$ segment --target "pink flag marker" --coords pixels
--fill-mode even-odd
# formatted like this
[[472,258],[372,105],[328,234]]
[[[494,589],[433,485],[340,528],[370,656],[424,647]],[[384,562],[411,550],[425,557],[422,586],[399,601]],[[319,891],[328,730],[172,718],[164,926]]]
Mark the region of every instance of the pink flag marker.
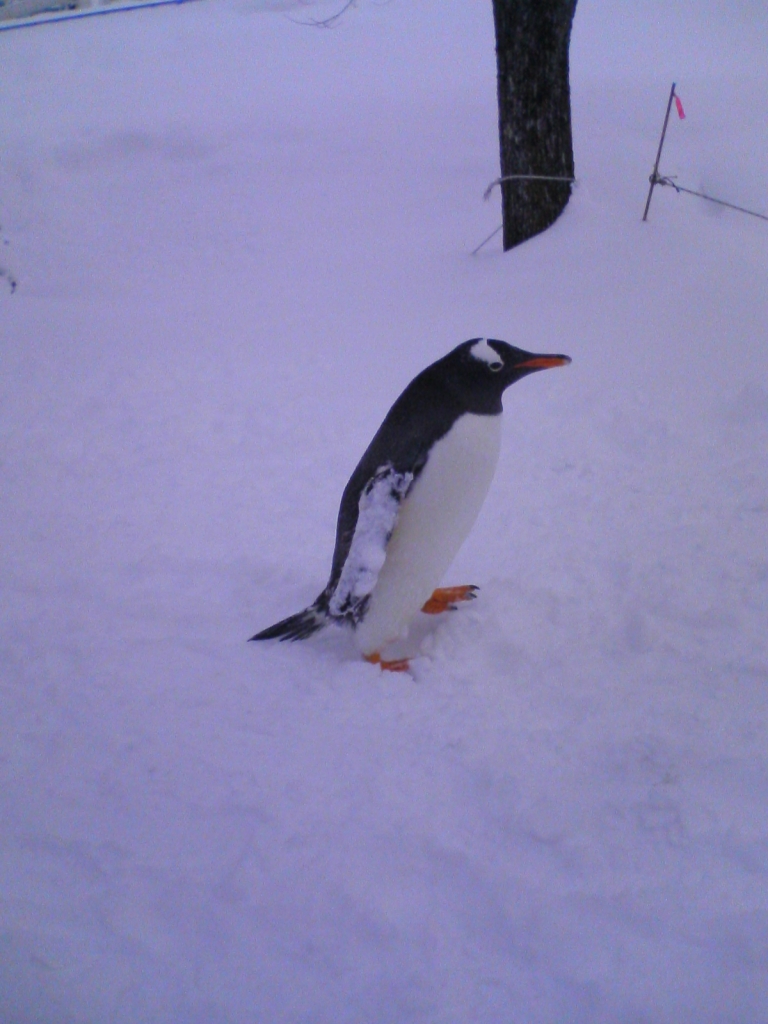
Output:
[[680,99],[675,92],[674,99],[679,119],[684,119],[686,116]]

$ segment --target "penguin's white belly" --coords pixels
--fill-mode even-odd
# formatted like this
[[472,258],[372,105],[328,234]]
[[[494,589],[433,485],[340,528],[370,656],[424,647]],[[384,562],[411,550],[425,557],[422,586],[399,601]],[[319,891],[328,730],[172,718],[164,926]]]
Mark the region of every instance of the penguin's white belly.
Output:
[[465,414],[457,420],[449,432],[434,445],[424,468],[401,507],[365,617],[356,630],[357,643],[364,654],[378,653],[385,644],[400,637],[439,584],[477,518],[497,466],[501,441],[501,415]]

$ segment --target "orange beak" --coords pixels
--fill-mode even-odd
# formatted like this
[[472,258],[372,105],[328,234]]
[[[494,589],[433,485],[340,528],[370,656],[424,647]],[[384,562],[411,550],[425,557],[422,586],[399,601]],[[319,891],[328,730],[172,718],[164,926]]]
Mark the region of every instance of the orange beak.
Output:
[[563,355],[548,355],[546,356],[538,356],[524,362],[516,364],[515,369],[523,368],[532,369],[542,369],[551,368],[568,365],[572,361],[570,357]]

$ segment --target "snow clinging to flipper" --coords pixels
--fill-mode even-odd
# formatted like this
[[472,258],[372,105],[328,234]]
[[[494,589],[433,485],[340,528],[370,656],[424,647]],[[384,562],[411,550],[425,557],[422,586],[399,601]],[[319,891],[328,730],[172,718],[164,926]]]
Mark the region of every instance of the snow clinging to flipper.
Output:
[[380,468],[361,494],[356,529],[340,578],[329,604],[329,613],[334,617],[350,617],[357,622],[375,585],[386,558],[386,548],[396,524],[401,502],[407,493],[414,479],[414,473],[397,473],[391,464]]

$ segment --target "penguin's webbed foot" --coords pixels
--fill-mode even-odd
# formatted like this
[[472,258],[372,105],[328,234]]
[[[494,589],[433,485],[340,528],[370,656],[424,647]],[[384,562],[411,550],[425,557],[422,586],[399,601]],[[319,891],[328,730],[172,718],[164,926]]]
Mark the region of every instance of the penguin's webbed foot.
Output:
[[429,614],[438,614],[450,610],[456,610],[456,602],[470,601],[476,598],[479,587],[472,585],[460,585],[458,586],[436,589],[422,608],[422,612]]
[[374,653],[369,655],[364,655],[364,660],[372,664],[378,664],[382,670],[386,671],[403,672],[409,671],[410,667],[408,658],[389,660],[382,659],[379,653]]

